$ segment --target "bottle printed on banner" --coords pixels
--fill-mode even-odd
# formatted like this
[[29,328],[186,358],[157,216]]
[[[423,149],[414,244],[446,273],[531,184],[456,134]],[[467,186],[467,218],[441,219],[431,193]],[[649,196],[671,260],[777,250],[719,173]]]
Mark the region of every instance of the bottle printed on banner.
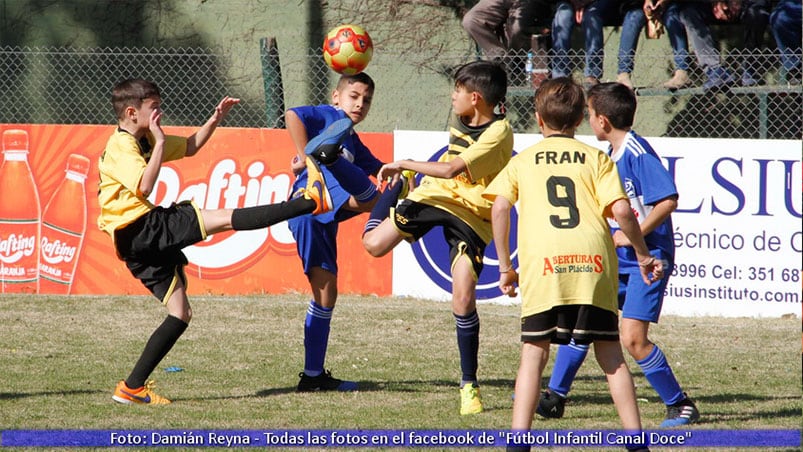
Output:
[[38,250],[40,227],[40,203],[36,186],[28,160],[28,133],[23,130],[12,129],[3,131],[2,138],[3,162],[0,168],[0,293],[36,293],[38,289],[38,266],[39,254]]
[[67,161],[65,177],[50,199],[42,214],[39,271],[39,292],[47,294],[69,294],[71,289],[86,229],[87,207],[85,184],[91,161],[86,157],[78,154],[70,154]]

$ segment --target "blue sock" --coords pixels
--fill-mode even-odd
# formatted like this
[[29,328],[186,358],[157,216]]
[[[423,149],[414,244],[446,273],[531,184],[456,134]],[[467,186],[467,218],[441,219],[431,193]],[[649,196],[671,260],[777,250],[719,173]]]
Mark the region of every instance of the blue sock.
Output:
[[670,367],[664,355],[658,346],[654,345],[650,354],[642,360],[635,361],[641,368],[647,380],[658,394],[666,405],[672,405],[683,400],[685,396]]
[[568,345],[560,345],[556,354],[555,361],[548,386],[551,391],[565,398],[569,393],[577,372],[586,358],[589,349],[589,345],[577,345],[573,338]]
[[454,314],[456,325],[457,340],[462,373],[461,386],[466,383],[477,383],[478,355],[479,343],[480,321],[476,310],[465,316]]
[[363,233],[364,234],[374,229],[382,223],[382,221],[390,215],[390,210],[398,203],[398,197],[401,192],[403,185],[402,183],[398,183],[390,187],[386,188],[377,201],[369,215],[369,218],[365,226]]
[[338,158],[334,163],[327,165],[327,169],[334,175],[338,182],[343,188],[347,192],[360,202],[366,202],[376,197],[379,193],[376,186],[366,174],[360,168],[344,158]]
[[315,376],[320,375],[323,371],[330,329],[330,325],[333,309],[325,308],[317,304],[313,301],[310,301],[305,321],[304,337],[305,357],[304,373],[309,376]]

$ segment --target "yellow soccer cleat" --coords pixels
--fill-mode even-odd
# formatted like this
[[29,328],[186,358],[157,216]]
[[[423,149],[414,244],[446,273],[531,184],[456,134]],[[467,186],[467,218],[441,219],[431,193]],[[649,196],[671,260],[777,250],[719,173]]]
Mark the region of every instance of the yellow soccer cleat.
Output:
[[461,401],[460,414],[463,415],[477,414],[482,412],[483,408],[480,396],[480,391],[478,387],[471,383],[466,383],[460,390]]

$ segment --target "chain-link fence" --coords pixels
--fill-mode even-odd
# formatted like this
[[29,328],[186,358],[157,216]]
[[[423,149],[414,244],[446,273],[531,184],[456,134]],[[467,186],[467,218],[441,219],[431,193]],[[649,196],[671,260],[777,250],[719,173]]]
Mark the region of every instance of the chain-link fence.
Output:
[[[92,49],[0,48],[0,123],[114,124],[110,101],[111,87],[120,80],[133,77],[152,79],[161,86],[166,114],[166,125],[199,125],[207,119],[215,104],[226,94],[247,100],[231,112],[224,125],[240,127],[282,127],[285,107],[328,102],[337,76],[325,66],[317,48],[304,55],[280,53],[268,39],[262,41],[251,70],[234,77],[227,70],[235,63],[220,52],[208,49],[182,48],[161,49],[101,48]],[[721,55],[723,66],[734,76],[731,84],[718,90],[703,90],[706,75],[692,64],[687,87],[671,91],[661,87],[673,74],[672,55],[637,54],[630,78],[640,98],[635,129],[644,136],[800,139],[803,107],[799,74],[789,76],[780,69],[778,54],[731,52]],[[368,70],[378,83],[371,114],[360,130],[386,132],[396,129],[445,130],[449,113],[452,69],[477,57],[477,53],[458,55],[439,54],[436,59],[416,53],[390,54],[377,51]],[[516,132],[534,132],[532,75],[526,72],[528,56],[526,51],[503,60],[511,78],[505,108]],[[585,56],[581,51],[568,54],[569,67],[577,81],[584,81]],[[616,80],[618,71],[616,55],[605,55],[600,81]],[[547,55],[544,63],[535,60],[535,70],[549,68],[554,57]],[[746,71],[756,83],[742,83]],[[536,84],[542,72],[535,72]],[[590,133],[586,125],[579,132]]]

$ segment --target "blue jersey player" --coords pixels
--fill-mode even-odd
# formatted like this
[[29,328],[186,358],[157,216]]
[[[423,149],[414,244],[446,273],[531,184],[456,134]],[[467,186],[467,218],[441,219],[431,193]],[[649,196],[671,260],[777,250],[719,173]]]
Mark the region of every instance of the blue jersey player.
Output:
[[[637,103],[635,94],[627,86],[617,83],[604,83],[592,87],[588,93],[589,122],[598,140],[610,142],[609,152],[617,167],[622,183],[651,254],[663,262],[663,268],[673,269],[674,259],[671,214],[676,208],[678,195],[673,179],[647,141],[631,130]],[[622,315],[620,336],[624,346],[640,367],[649,382],[667,406],[667,415],[660,427],[675,427],[695,422],[700,416],[694,403],[682,390],[660,348],[647,338],[650,322],[657,322],[661,311],[664,293],[671,271],[667,270],[659,284],[646,285],[642,279],[634,251],[629,241],[613,221],[611,226],[619,264],[619,307]],[[573,380],[588,351],[588,346],[572,343],[559,347],[548,389],[543,394],[537,410],[542,417],[559,418],[563,415],[565,401]]]
[[[312,298],[307,309],[304,332],[305,360],[297,388],[298,392],[325,391],[350,391],[358,389],[356,383],[334,378],[324,366],[332,316],[337,297],[337,239],[338,223],[372,208],[379,192],[367,175],[376,175],[382,164],[350,129],[345,133],[331,126],[346,117],[354,124],[361,122],[369,112],[375,86],[372,78],[363,72],[352,76],[342,76],[332,95],[332,105],[304,106],[289,109],[286,113],[286,125],[297,152],[293,162],[293,169],[297,176],[292,192],[305,187],[307,178],[306,161],[322,172],[331,198],[332,210],[325,214],[300,216],[288,222],[297,244],[297,250],[312,290]],[[318,167],[314,161],[306,157],[305,147],[326,148],[339,154],[337,171],[355,176],[350,178],[357,187],[342,187],[326,166]]]

